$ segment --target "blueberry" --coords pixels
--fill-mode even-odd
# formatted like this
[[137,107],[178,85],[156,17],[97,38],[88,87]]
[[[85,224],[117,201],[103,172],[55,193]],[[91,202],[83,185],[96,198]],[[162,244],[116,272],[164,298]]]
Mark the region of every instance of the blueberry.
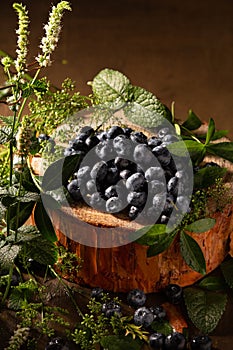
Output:
[[109,198],[106,202],[106,211],[110,213],[116,213],[122,210],[123,203],[122,202],[120,198],[118,197],[113,197]]
[[171,302],[173,304],[178,304],[182,301],[183,293],[183,288],[176,284],[168,284],[165,289],[165,293],[170,303]]
[[153,313],[154,317],[154,321],[158,320],[162,320],[166,318],[166,313],[165,309],[161,306],[153,306],[148,309]]
[[134,321],[135,325],[140,326],[142,326],[146,328],[150,326],[152,323],[154,319],[153,313],[147,308],[145,307],[141,307],[137,309],[134,314]]
[[173,177],[168,181],[167,188],[168,192],[174,195],[177,195],[178,191],[178,184],[179,180],[178,178],[174,176],[175,177]]
[[182,213],[186,213],[190,211],[191,210],[189,205],[190,203],[190,199],[189,201],[188,197],[184,196],[177,196],[176,202],[176,206],[177,206],[179,210],[181,210]]
[[157,146],[161,145],[162,141],[156,137],[154,136],[150,138],[149,138],[147,143],[150,148],[153,148]]
[[139,208],[135,206],[131,206],[129,209],[128,215],[131,220],[134,220],[138,215],[140,211],[140,210]]
[[146,193],[144,192],[129,192],[128,197],[127,195],[127,200],[128,204],[133,205],[131,206],[141,207],[145,204],[147,197]]
[[147,181],[157,180],[162,178],[164,175],[164,170],[160,167],[151,167],[147,169],[145,173],[145,177]]
[[150,194],[155,194],[164,193],[166,190],[165,184],[162,182],[158,180],[152,180],[150,183],[149,181],[148,190]]
[[79,140],[85,142],[89,135],[87,133],[83,132],[79,133],[76,137],[76,140]]
[[87,151],[87,147],[84,141],[83,140],[75,139],[74,141],[70,142],[70,146],[76,151],[81,151],[85,152]]
[[105,209],[105,202],[102,196],[99,192],[94,192],[91,196],[89,202],[90,200],[90,206],[96,209],[103,210]]
[[162,140],[162,143],[166,145],[170,144],[171,143],[179,141],[178,137],[174,135],[168,134],[164,136]]
[[139,191],[143,189],[145,185],[145,178],[143,174],[137,172],[130,176],[126,181],[126,187],[128,190]]
[[163,350],[163,348],[165,337],[163,334],[159,333],[152,333],[149,337],[149,344],[152,349],[159,350]]
[[127,301],[129,305],[136,308],[140,307],[144,305],[146,301],[146,296],[144,292],[142,290],[138,289],[134,289],[130,291],[127,296]]
[[124,134],[128,137],[130,137],[130,135],[133,130],[131,128],[127,127],[123,128],[123,130]]
[[132,174],[132,173],[129,169],[125,169],[121,171],[120,172],[120,178],[125,179],[123,180],[127,180]]
[[133,142],[138,143],[145,143],[147,142],[147,138],[145,134],[141,132],[134,132],[136,131],[132,132],[130,135],[130,138]]
[[97,136],[100,141],[103,141],[108,139],[108,133],[105,131],[103,131],[99,133],[98,132]]
[[93,167],[90,173],[91,178],[93,179],[97,179],[100,181],[104,180],[105,176],[107,175],[108,167],[106,162],[102,161],[98,162],[97,162]]
[[155,155],[162,166],[168,166],[171,160],[171,155],[167,148],[163,145],[162,144],[158,146],[157,146],[152,149],[153,154]]
[[104,294],[104,290],[100,287],[96,287],[92,289],[91,294],[91,298],[94,298],[99,301],[101,300]]
[[211,350],[212,348],[212,342],[211,338],[206,335],[200,335],[193,337],[190,342],[190,344],[191,350]]
[[106,317],[111,318],[113,316],[121,316],[121,308],[120,304],[114,301],[109,301],[111,302],[104,303],[102,307],[102,311]]
[[88,166],[84,166],[80,168],[79,168],[77,172],[75,173],[74,174],[77,179],[84,180],[88,179],[88,178],[90,175],[90,167]]
[[162,212],[162,208],[163,208],[165,204],[166,198],[165,194],[160,194],[162,193],[158,194],[157,194],[153,196],[153,198],[152,202],[154,207],[161,210]]
[[91,194],[95,192],[98,192],[100,189],[97,182],[93,179],[90,179],[90,180],[86,182],[86,192],[89,194]]
[[117,168],[123,170],[121,169],[125,169],[130,165],[130,161],[127,159],[119,157],[116,157],[114,161],[114,163]]
[[80,201],[82,197],[81,194],[78,181],[77,179],[73,179],[73,181],[72,179],[68,185],[67,184],[67,189],[72,198],[76,201]]
[[119,171],[116,167],[112,167],[107,169],[107,173],[105,179],[106,183],[110,185],[115,184],[119,179]]
[[168,127],[163,127],[165,128],[162,128],[158,131],[157,136],[159,139],[163,139],[164,137],[170,133],[170,131]]
[[124,156],[128,156],[131,152],[131,150],[132,146],[130,140],[125,136],[127,135],[120,135],[113,139],[113,145],[114,149],[118,155],[122,157]]
[[85,141],[85,143],[89,149],[90,149],[96,146],[100,141],[96,135],[92,135],[94,136],[89,136]]
[[169,217],[168,216],[163,214],[162,216],[161,214],[160,223],[163,224],[167,224],[169,220]]
[[109,139],[113,139],[117,137],[119,135],[123,134],[124,132],[122,128],[118,126],[113,126],[107,131],[108,137]]
[[117,189],[116,185],[112,185],[108,187],[105,191],[105,197],[107,198],[116,197],[118,196]]
[[94,135],[94,129],[90,126],[86,126],[82,127],[79,131],[79,134],[86,134],[88,137],[92,135],[93,133]]
[[170,216],[175,206],[174,207],[174,202],[172,196],[167,196],[167,197],[163,210],[162,214],[163,213],[165,215]]
[[167,350],[184,350],[186,347],[186,340],[183,334],[178,332],[175,332],[165,337],[164,344],[164,349]]
[[144,144],[138,144],[135,148],[133,153],[133,157],[136,163],[150,164],[153,160],[154,158],[153,154],[148,146]]
[[112,144],[108,141],[104,141],[97,144],[97,146],[95,148],[95,152],[98,157],[102,159],[105,159],[112,156],[113,151],[112,148]]

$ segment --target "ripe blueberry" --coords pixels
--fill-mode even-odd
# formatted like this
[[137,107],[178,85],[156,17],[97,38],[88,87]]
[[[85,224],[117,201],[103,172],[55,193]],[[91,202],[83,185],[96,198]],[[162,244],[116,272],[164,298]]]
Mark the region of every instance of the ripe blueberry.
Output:
[[148,146],[144,144],[138,144],[135,148],[133,153],[133,157],[136,163],[150,164],[154,158],[153,154]]
[[186,346],[186,340],[183,334],[178,332],[175,332],[165,337],[164,344],[164,349],[167,350],[184,350]]
[[183,291],[182,287],[176,284],[170,284],[165,287],[165,293],[169,301],[174,304],[178,304],[182,301]]
[[104,294],[104,290],[100,287],[96,287],[92,289],[91,294],[91,298],[94,298],[99,301],[100,300],[101,300]]
[[143,174],[137,172],[130,176],[126,181],[126,188],[129,190],[134,191],[138,191],[142,190],[145,184],[145,179]]
[[127,296],[127,301],[129,305],[136,308],[140,307],[144,305],[146,301],[146,296],[144,292],[142,290],[138,289],[134,289],[130,291]]
[[153,313],[147,308],[143,306],[137,309],[134,314],[134,321],[135,325],[140,326],[142,326],[146,328],[150,326],[152,323],[154,319]]
[[159,333],[154,333],[149,336],[149,344],[152,349],[157,350],[163,350],[163,348],[165,337],[163,334]]
[[199,335],[192,338],[190,344],[191,350],[211,350],[212,346],[212,342],[211,338],[206,335]]
[[147,197],[146,193],[144,192],[138,192],[132,191],[134,192],[129,192],[128,197],[127,195],[127,200],[128,204],[132,205],[133,206],[140,207],[144,205],[146,201]]
[[122,210],[123,208],[123,204],[121,200],[121,199],[118,198],[120,197],[113,197],[109,198],[106,202],[106,211],[110,213],[116,213]]
[[115,302],[116,301],[109,301],[111,302],[104,303],[102,307],[102,311],[105,315],[105,316],[109,318],[113,316],[121,316],[121,308],[120,304]]

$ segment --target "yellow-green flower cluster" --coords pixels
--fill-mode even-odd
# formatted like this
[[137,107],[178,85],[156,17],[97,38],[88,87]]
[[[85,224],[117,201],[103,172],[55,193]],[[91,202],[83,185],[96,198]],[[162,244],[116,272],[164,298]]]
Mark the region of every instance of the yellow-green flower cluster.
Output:
[[16,11],[18,15],[18,19],[19,25],[18,29],[16,31],[17,37],[18,35],[17,43],[17,47],[16,52],[17,56],[14,63],[15,64],[15,68],[18,74],[18,75],[22,75],[24,72],[26,65],[26,59],[27,53],[28,51],[27,46],[29,42],[28,40],[29,30],[28,31],[29,26],[29,22],[28,11],[26,10],[26,6],[22,6],[24,5],[17,3],[13,3],[13,7]]
[[57,45],[59,39],[59,35],[61,30],[61,22],[64,10],[68,10],[71,11],[71,8],[68,1],[62,1],[61,2],[56,5],[58,6],[53,6],[52,9],[51,13],[50,13],[48,22],[44,27],[45,31],[45,35],[42,39],[40,47],[42,51],[42,54],[39,54],[36,58],[36,59],[41,67],[45,67],[51,64],[51,55],[52,53],[55,49]]

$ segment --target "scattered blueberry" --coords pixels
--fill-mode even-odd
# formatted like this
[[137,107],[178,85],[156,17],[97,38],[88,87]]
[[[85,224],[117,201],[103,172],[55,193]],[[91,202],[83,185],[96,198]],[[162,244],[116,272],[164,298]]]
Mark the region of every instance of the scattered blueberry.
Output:
[[159,333],[152,333],[149,337],[149,344],[152,349],[157,350],[163,350],[164,348],[163,349],[165,337],[163,334]]
[[210,337],[206,335],[197,335],[191,339],[190,344],[191,350],[211,350],[212,348],[212,341]]
[[132,205],[133,206],[139,207],[143,206],[146,202],[146,199],[147,197],[145,192],[138,192],[132,191],[134,192],[129,192],[128,197],[127,195],[127,200],[128,204]]
[[73,181],[72,179],[68,185],[67,184],[67,189],[69,193],[73,199],[73,200],[77,202],[81,200],[82,199],[81,192],[79,187],[79,183],[77,179],[73,179]]
[[135,325],[140,326],[144,326],[142,327],[148,328],[152,323],[154,319],[154,316],[152,312],[147,308],[143,306],[137,309],[134,314],[134,321]]
[[130,291],[127,296],[127,301],[129,305],[136,308],[140,307],[144,305],[146,300],[146,296],[144,292],[142,290],[138,289],[134,289]]
[[186,340],[183,334],[178,332],[175,332],[165,337],[164,344],[164,350],[184,350],[186,347]]
[[154,156],[150,148],[145,144],[138,144],[135,148],[134,150],[133,157],[136,163],[150,164],[153,161],[154,157]]
[[166,317],[166,313],[165,309],[161,306],[160,305],[158,306],[153,306],[148,309],[153,313],[154,317],[154,321],[161,320],[165,319]]
[[121,316],[121,308],[120,304],[114,301],[109,301],[111,302],[104,303],[102,307],[102,311],[106,317],[111,318],[113,316]]
[[51,339],[48,344],[45,348],[45,350],[69,350],[68,345],[67,345],[65,340],[64,339],[60,337],[56,337],[56,338]]
[[110,213],[116,213],[122,210],[123,206],[123,204],[120,198],[118,197],[113,197],[109,198],[106,202],[106,211]]
[[178,304],[182,301],[183,293],[183,288],[176,284],[170,284],[165,287],[165,293],[170,303],[171,302],[173,304]]
[[144,178],[143,174],[137,172],[130,176],[126,181],[126,187],[128,190],[135,191],[139,191],[143,189],[145,185],[145,176]]
[[99,301],[100,300],[101,300],[104,294],[104,290],[100,287],[96,287],[92,289],[91,294],[91,298],[94,298]]

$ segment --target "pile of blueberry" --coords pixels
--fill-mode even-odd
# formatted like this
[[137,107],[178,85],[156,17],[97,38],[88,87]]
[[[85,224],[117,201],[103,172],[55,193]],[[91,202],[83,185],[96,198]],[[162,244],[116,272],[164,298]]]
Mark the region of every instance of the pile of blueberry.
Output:
[[[206,335],[193,336],[189,342],[183,334],[175,331],[170,334],[165,336],[163,333],[155,332],[151,326],[153,322],[159,322],[168,321],[165,309],[161,305],[157,305],[149,307],[145,307],[146,299],[146,295],[141,289],[132,289],[127,296],[127,303],[134,309],[133,320],[134,324],[141,327],[150,333],[148,341],[151,349],[160,350],[184,350],[188,349],[195,350],[212,350],[212,339]],[[183,296],[183,290],[179,285],[171,284],[165,288],[165,293],[169,302],[177,304],[181,303]],[[114,315],[121,316],[122,312],[121,307],[119,303],[112,300],[109,302],[102,304],[102,311],[106,317],[110,318]],[[104,294],[104,292],[102,288],[97,287],[92,290],[91,297],[95,299],[100,302]]]
[[65,156],[80,154],[81,162],[76,170],[67,186],[68,191],[75,202],[82,200],[95,209],[106,212],[116,214],[123,213],[127,218],[134,220],[139,217],[149,223],[152,217],[158,223],[167,223],[174,209],[183,213],[189,211],[188,176],[182,165],[175,161],[168,149],[167,145],[179,139],[169,127],[163,127],[153,136],[149,138],[143,133],[127,127],[113,126],[106,131],[97,131],[86,125],[79,132],[73,140],[69,141],[69,145],[64,152]]

